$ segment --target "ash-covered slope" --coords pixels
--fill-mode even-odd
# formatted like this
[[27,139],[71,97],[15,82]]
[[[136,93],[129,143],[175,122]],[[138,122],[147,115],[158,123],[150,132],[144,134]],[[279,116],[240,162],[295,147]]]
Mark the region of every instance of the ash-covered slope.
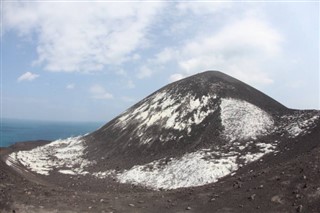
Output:
[[76,175],[93,176],[99,179],[105,179],[112,178],[121,183],[131,183],[157,189],[161,188],[172,189],[183,187],[198,186],[214,182],[220,178],[233,173],[252,162],[257,160],[268,154],[276,155],[283,151],[284,144],[293,141],[297,141],[300,137],[310,134],[319,123],[319,111],[300,111],[288,109],[279,103],[255,89],[238,80],[217,71],[201,73],[168,85],[162,88],[139,102],[95,132],[85,136],[56,141],[47,145],[28,151],[21,151],[17,153],[12,153],[6,163],[13,166],[20,164],[32,171],[42,175]]
[[[224,143],[232,139],[248,139],[260,136],[267,132],[273,125],[274,121],[273,116],[288,111],[284,106],[255,89],[238,80],[219,72],[208,71],[190,77],[168,85],[164,87],[147,97],[107,124],[97,131],[86,137],[86,140],[96,144],[100,149],[94,154],[100,156],[110,155],[113,158],[121,155],[121,160],[126,156],[134,156],[135,159],[142,157],[141,162],[148,156],[163,157],[170,157],[172,151],[173,157],[188,151],[194,151],[200,148],[206,148],[210,147],[214,144]],[[229,113],[235,113],[244,120],[239,119]]]

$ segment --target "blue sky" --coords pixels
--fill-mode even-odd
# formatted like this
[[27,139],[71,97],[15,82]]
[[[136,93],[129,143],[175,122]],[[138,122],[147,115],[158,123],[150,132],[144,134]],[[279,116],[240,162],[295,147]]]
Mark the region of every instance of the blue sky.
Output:
[[1,103],[2,117],[44,120],[83,121],[108,121],[150,93],[171,82],[193,74],[207,70],[220,70],[257,88],[290,108],[307,109],[320,109],[319,80],[319,2],[276,2],[209,2],[185,1],[165,2],[157,1],[147,2],[75,1],[71,2],[63,1],[2,1],[1,8],[2,92]]

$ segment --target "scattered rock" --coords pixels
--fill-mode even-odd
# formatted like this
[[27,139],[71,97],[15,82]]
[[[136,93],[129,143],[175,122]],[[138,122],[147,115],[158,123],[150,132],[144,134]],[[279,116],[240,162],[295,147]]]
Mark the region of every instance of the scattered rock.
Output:
[[256,196],[256,194],[252,194],[248,199],[250,200],[254,200]]
[[242,187],[242,183],[238,181],[235,181],[233,184],[233,188],[241,188]]
[[295,190],[291,193],[294,194],[298,194],[299,192],[299,190]]
[[129,206],[131,207],[135,207],[135,205],[130,203]]
[[191,210],[192,209],[189,205],[187,208],[186,206],[186,210]]
[[283,204],[283,201],[281,196],[280,195],[276,195],[272,197],[271,200],[271,201],[276,203]]
[[302,212],[303,208],[303,207],[304,206],[300,205],[296,208],[296,212]]
[[290,185],[290,181],[283,181],[282,180],[281,185],[286,186]]

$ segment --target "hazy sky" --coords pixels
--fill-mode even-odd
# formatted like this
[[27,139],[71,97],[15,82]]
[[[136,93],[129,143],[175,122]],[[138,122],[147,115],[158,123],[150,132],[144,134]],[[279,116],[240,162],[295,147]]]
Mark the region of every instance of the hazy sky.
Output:
[[139,100],[168,83],[193,74],[207,70],[220,70],[253,86],[290,108],[309,109],[320,109],[319,80],[319,1],[310,2],[228,2],[163,2],[159,1],[145,2],[133,2],[47,1],[38,2],[32,1],[3,1],[1,3],[2,96],[1,103],[2,117],[51,120],[94,121],[108,121]]

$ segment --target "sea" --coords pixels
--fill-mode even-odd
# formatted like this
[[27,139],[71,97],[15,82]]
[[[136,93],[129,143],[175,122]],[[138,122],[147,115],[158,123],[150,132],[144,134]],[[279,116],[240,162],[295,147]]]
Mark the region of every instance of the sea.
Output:
[[17,142],[27,141],[42,140],[54,140],[77,136],[92,132],[96,130],[101,127],[105,123],[101,122],[68,122],[48,121],[26,120],[2,118],[0,128],[0,147],[7,147]]

